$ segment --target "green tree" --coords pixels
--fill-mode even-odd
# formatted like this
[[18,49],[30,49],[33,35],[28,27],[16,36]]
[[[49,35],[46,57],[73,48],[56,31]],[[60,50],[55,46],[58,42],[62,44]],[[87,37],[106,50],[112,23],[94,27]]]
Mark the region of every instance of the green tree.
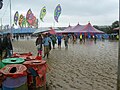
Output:
[[99,26],[95,25],[93,25],[93,27],[99,30],[100,30]]
[[115,28],[119,27],[119,21],[114,21],[116,22],[113,22],[111,26],[112,26],[112,29]]

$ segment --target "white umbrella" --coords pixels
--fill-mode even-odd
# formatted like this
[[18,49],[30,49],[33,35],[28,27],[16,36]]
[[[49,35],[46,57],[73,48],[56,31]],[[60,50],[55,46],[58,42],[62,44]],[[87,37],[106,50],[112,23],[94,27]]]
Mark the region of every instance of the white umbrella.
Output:
[[43,27],[39,28],[32,34],[36,34],[46,32],[52,29],[48,28],[50,27]]
[[57,28],[46,27],[42,27],[38,29],[32,34],[44,33],[42,32],[47,32],[53,29],[55,30],[59,29]]

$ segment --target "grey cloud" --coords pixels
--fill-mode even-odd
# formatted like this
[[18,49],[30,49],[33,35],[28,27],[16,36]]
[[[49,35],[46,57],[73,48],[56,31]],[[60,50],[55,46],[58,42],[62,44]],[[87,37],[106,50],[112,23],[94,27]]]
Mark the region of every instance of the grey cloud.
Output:
[[79,2],[77,3],[72,0],[70,0],[72,1],[68,3],[68,6],[67,3],[65,3],[66,5],[63,6],[64,12],[65,14],[70,15],[79,15],[88,16],[95,15],[93,16],[99,15],[106,14],[110,13],[108,14],[112,13],[116,13],[117,10],[118,12],[118,4],[115,2],[109,0],[105,0],[99,1],[101,0],[97,1],[99,0],[90,0],[88,3],[88,0],[86,0],[82,2],[83,1],[79,0]]
[[[19,11],[20,13],[24,12],[23,13],[27,12],[27,11],[30,7],[31,9],[37,17],[38,19],[39,17],[40,11],[43,6],[46,6],[47,10],[47,16],[46,14],[45,19],[46,23],[50,23],[53,22],[54,18],[53,20],[54,11],[55,7],[59,4],[61,4],[62,9],[62,13],[60,17],[60,22],[66,23],[71,22],[71,23],[78,22],[79,18],[83,18],[79,20],[84,20],[80,22],[83,22],[88,21],[89,18],[93,18],[97,20],[92,20],[95,21],[97,23],[102,23],[101,19],[104,20],[103,23],[108,23],[109,21],[113,21],[117,19],[118,19],[119,10],[119,6],[118,2],[120,1],[116,0],[11,0],[12,2],[12,14],[13,12],[12,18],[16,11]],[[4,5],[3,9],[0,10],[0,18],[6,8],[7,5],[6,5],[9,0],[4,0]],[[5,20],[4,22],[8,22],[6,20],[10,21],[9,20],[9,8],[7,11],[8,14],[4,16]],[[112,20],[109,20],[108,16],[111,17]],[[67,20],[64,20],[66,16],[67,18],[68,16]],[[106,20],[103,19],[107,18],[106,19]],[[8,20],[7,18],[8,15]]]

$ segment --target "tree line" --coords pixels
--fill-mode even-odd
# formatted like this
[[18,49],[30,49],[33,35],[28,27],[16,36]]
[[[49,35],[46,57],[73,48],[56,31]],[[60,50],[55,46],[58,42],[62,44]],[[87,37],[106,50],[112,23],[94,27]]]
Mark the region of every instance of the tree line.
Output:
[[96,27],[95,28],[100,30],[108,34],[114,33],[118,33],[120,31],[118,30],[112,30],[115,28],[119,27],[119,21],[115,21],[109,26],[99,26],[95,25],[92,27]]

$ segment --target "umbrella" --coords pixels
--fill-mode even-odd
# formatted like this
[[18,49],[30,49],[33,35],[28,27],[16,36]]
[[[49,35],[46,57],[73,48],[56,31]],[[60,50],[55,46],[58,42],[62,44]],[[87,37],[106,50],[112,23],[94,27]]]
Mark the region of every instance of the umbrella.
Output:
[[48,32],[44,32],[41,34],[48,34]]
[[48,32],[51,34],[56,34],[55,30],[53,28],[49,28],[52,29]]
[[47,27],[43,27],[38,29],[32,34],[44,33],[45,32],[52,34],[56,34],[55,30],[57,30],[57,28]]
[[36,34],[46,32],[50,30],[50,28],[48,27],[42,27],[38,29],[32,34]]
[[119,30],[119,27],[115,28],[112,30]]

